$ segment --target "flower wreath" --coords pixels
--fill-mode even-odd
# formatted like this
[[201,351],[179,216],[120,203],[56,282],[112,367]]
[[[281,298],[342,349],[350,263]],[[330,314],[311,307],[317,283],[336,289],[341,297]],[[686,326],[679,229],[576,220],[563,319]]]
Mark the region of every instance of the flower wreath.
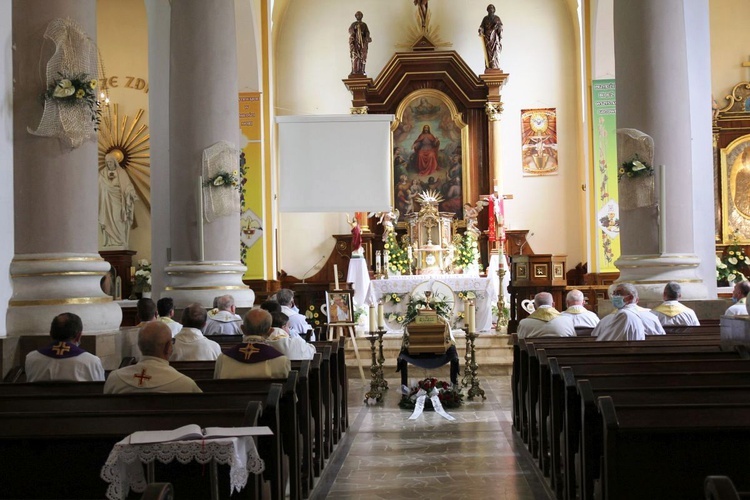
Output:
[[204,184],[210,187],[232,187],[238,190],[240,189],[240,181],[238,176],[239,174],[237,170],[230,173],[225,171],[221,171],[213,177],[208,179]]
[[[461,406],[463,400],[463,396],[459,389],[453,388],[450,383],[433,378],[427,378],[420,381],[414,386],[410,388],[409,394],[402,395],[399,405],[401,409],[414,410],[416,404],[418,393],[422,390],[426,392],[428,396],[432,396],[436,391],[440,402],[444,408],[457,408]],[[434,409],[428,397],[425,402],[425,409]]]
[[630,178],[644,176],[650,176],[654,174],[654,170],[652,166],[645,162],[640,160],[639,156],[637,154],[629,161],[623,162],[618,171],[618,181],[625,177]]

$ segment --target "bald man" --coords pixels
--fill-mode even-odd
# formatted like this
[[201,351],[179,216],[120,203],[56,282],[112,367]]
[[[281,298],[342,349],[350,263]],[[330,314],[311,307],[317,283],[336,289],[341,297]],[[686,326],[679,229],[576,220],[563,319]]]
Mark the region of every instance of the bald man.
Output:
[[141,360],[137,364],[125,367],[111,372],[104,385],[104,394],[135,393],[198,393],[202,392],[193,380],[169,366],[169,359],[172,352],[172,334],[170,328],[164,323],[156,321],[147,323],[140,331],[138,337],[138,346],[142,354]]
[[568,317],[572,320],[574,327],[596,327],[600,320],[598,316],[594,312],[587,310],[584,306],[584,294],[579,290],[574,289],[574,290],[569,291],[566,297],[566,303],[567,309],[560,314]]
[[535,295],[534,299],[535,311],[530,315],[519,322],[517,334],[519,338],[546,337],[568,337],[576,335],[575,329],[572,320],[555,309],[553,299],[551,294],[547,292],[540,292]]

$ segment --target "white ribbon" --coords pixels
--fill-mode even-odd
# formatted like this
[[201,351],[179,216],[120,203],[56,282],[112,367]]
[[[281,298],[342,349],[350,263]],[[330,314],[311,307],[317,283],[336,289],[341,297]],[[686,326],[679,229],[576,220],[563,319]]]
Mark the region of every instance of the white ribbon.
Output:
[[441,402],[440,402],[437,389],[433,388],[429,394],[423,389],[419,390],[416,396],[416,401],[414,410],[412,414],[409,418],[409,420],[415,420],[423,413],[426,399],[429,396],[435,412],[447,420],[454,421],[455,419],[443,409]]

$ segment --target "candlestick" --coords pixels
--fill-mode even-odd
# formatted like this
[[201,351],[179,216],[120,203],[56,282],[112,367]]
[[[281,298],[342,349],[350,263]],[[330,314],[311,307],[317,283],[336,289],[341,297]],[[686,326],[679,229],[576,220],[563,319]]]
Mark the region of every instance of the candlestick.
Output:
[[370,332],[375,332],[377,329],[377,322],[376,317],[375,306],[371,304],[369,308],[369,324]]
[[334,264],[334,270],[335,286],[335,290],[339,290],[340,289],[339,286],[338,269],[337,264]]
[[468,325],[468,333],[474,333],[475,331],[475,305],[473,301],[469,302]]
[[382,271],[381,256],[382,255],[380,250],[376,250],[375,263],[375,268],[376,274],[381,274]]
[[384,306],[382,301],[381,300],[378,304],[378,328],[379,330],[383,330],[385,326],[384,311]]

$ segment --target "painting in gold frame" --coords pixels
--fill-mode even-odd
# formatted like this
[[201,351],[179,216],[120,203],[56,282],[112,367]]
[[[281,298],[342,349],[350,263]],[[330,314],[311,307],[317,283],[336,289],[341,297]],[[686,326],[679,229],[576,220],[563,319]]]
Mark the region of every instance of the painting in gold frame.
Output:
[[738,244],[750,244],[750,134],[736,139],[720,151],[721,171],[722,223],[722,243],[731,243],[733,235]]
[[409,213],[420,211],[416,196],[425,190],[435,191],[443,197],[438,207],[441,212],[453,212],[461,221],[464,200],[469,200],[470,181],[468,164],[469,154],[469,127],[462,119],[461,114],[454,103],[446,94],[434,89],[421,89],[408,94],[398,106],[392,128],[392,171],[393,189],[392,194],[393,206],[398,209],[402,218]]

